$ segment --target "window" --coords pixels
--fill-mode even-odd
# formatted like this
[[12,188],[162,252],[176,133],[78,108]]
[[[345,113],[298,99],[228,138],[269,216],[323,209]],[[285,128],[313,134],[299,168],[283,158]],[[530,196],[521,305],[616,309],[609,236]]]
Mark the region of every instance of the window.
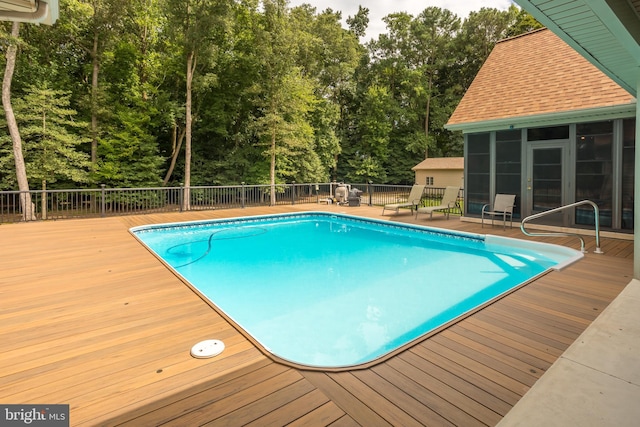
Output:
[[474,214],[481,214],[483,204],[490,203],[490,133],[483,133],[481,134],[469,134],[467,137],[467,154],[466,177],[465,183],[466,189],[466,201],[465,205],[467,213]]
[[[576,129],[576,178],[575,201],[590,200],[596,203],[600,210],[600,225],[611,228],[612,222],[613,180],[613,121],[577,124]],[[576,207],[576,224],[589,225],[595,225],[593,209],[587,206]]]
[[521,183],[521,130],[497,131],[496,134],[496,193],[516,195],[516,205],[514,209],[514,217],[520,217]]
[[554,126],[556,127],[531,128],[527,130],[527,140],[530,141],[556,140],[569,138],[569,126]]
[[433,186],[434,184],[434,178],[432,177],[426,177],[426,185],[429,186]]
[[634,176],[635,154],[635,131],[636,119],[625,119],[623,122],[623,142],[622,175],[622,214],[621,229],[634,229]]

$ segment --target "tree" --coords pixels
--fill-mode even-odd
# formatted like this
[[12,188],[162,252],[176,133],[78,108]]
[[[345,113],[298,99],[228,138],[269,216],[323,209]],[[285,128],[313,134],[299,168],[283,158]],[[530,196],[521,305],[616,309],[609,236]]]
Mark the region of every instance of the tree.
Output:
[[54,183],[60,179],[77,184],[88,183],[89,155],[77,149],[87,141],[86,134],[88,128],[87,123],[74,120],[77,111],[69,108],[70,102],[70,94],[60,90],[53,90],[46,84],[29,86],[26,94],[15,102],[16,110],[19,114],[19,119],[24,145],[28,178],[35,182],[41,182],[44,190],[48,183]]
[[[539,22],[523,8],[518,10],[514,20],[506,32],[506,37],[511,37],[526,33],[538,29],[545,27]],[[513,9],[517,9],[515,5],[511,5],[509,9],[509,14],[514,14]]]
[[346,21],[347,25],[348,25],[350,30],[356,37],[361,38],[365,36],[366,32],[369,22],[369,9],[359,5],[358,11],[353,17],[349,16]]
[[351,180],[365,180],[376,179],[384,182],[387,174],[383,165],[388,156],[388,150],[390,135],[392,128],[389,113],[391,109],[389,105],[392,101],[388,88],[373,85],[369,88],[364,97],[359,116],[359,140],[348,159],[353,172],[348,175]]
[[[276,203],[276,183],[279,177],[294,177],[301,172],[300,166],[316,173],[320,163],[317,154],[311,149],[313,142],[313,129],[310,124],[308,114],[313,110],[315,101],[313,86],[294,63],[296,56],[296,40],[286,6],[286,1],[280,0],[264,0],[264,22],[261,37],[261,49],[263,80],[253,87],[260,113],[256,116],[255,128],[259,141],[267,146],[265,153],[269,159],[270,200],[272,205]],[[305,160],[301,165],[294,160]]]
[[[89,131],[71,126],[64,129],[76,141],[87,141],[73,148],[93,156],[91,183],[103,182],[114,186],[185,182],[187,186],[205,184],[268,183],[274,186],[283,182],[374,178],[392,183],[413,183],[412,167],[426,156],[449,156],[462,154],[462,134],[443,129],[447,119],[498,39],[538,26],[528,14],[514,7],[505,12],[487,8],[470,14],[461,27],[456,16],[439,8],[428,8],[416,17],[403,12],[386,16],[387,32],[363,45],[360,41],[368,26],[368,9],[363,7],[347,19],[348,29],[342,27],[342,13],[328,8],[319,13],[310,4],[289,8],[287,0],[62,0],[60,18],[55,26],[27,26],[21,29],[20,55],[16,56],[11,88],[14,100],[24,99],[34,89],[49,89],[69,99],[69,109],[78,111],[74,121],[89,123]],[[0,157],[0,178],[4,187],[16,188],[13,158],[13,145],[7,138]],[[30,169],[33,144],[21,138],[27,181],[35,176]],[[60,176],[58,186],[75,179]]]
[[428,158],[429,142],[429,128],[432,100],[440,91],[433,90],[440,73],[453,59],[450,54],[452,47],[452,43],[460,26],[460,19],[448,10],[435,7],[429,7],[419,14],[417,18],[411,24],[412,50],[414,63],[422,81],[416,85],[415,90],[424,94],[425,99],[424,129],[427,144],[425,148],[424,159]]
[[[443,139],[450,135],[441,132],[443,114],[455,100],[449,95],[447,86],[449,69],[458,61],[452,46],[459,29],[460,21],[458,17],[445,9],[429,7],[415,17],[407,13],[395,13],[384,17],[388,31],[368,44],[371,62],[359,70],[361,81],[356,97],[358,103],[370,96],[368,87],[387,87],[389,99],[385,104],[387,121],[390,127],[388,138],[386,156],[380,159],[382,168],[386,171],[385,177],[395,183],[413,182],[414,178],[411,168],[431,152],[442,155],[441,144],[447,144]],[[363,116],[357,116],[357,129],[363,129],[359,123]],[[354,140],[363,136],[359,133]]]
[[163,125],[166,119],[163,114],[157,111],[157,98],[154,84],[157,80],[156,60],[148,52],[150,42],[145,35],[149,31],[155,32],[159,29],[153,25],[153,31],[146,27],[149,23],[148,19],[132,20],[128,35],[112,45],[103,55],[102,73],[104,78],[103,95],[110,108],[105,112],[103,125],[104,133],[100,139],[100,153],[95,178],[102,183],[115,186],[154,186],[160,184],[161,166],[164,160],[158,153],[157,139],[153,132],[155,126]]
[[512,5],[506,12],[492,8],[483,8],[478,11],[472,11],[462,24],[461,30],[455,42],[456,57],[459,58],[458,72],[454,71],[456,78],[460,83],[460,92],[464,93],[471,83],[495,45],[498,41],[509,36],[510,29],[515,22],[518,14],[518,8]]
[[123,28],[126,23],[131,4],[130,0],[67,0],[63,5],[62,18],[60,26],[66,29],[68,38],[81,48],[91,61],[90,74],[90,97],[89,101],[91,130],[91,161],[95,171],[98,160],[98,146],[100,134],[99,121],[100,107],[104,105],[100,85],[100,70],[104,54],[114,41],[118,40]]
[[97,175],[102,183],[112,186],[121,186],[135,187],[160,185],[161,179],[161,166],[163,162],[163,158],[159,156],[156,149],[155,138],[147,132],[149,117],[132,109],[117,109],[118,119],[115,124],[108,126],[101,142],[102,153],[99,164]]
[[18,47],[18,41],[20,24],[14,21],[12,28],[6,55],[6,63],[2,89],[2,102],[8,128],[12,142],[17,182],[20,193],[20,203],[23,214],[23,220],[28,221],[36,219],[35,208],[31,198],[25,163],[23,155],[22,140],[11,102],[11,87],[15,66]]
[[[167,18],[171,24],[169,28],[174,43],[179,46],[185,60],[185,148],[184,184],[188,189],[191,184],[192,128],[193,117],[192,110],[193,83],[195,74],[200,61],[205,64],[215,61],[214,56],[218,47],[225,35],[228,23],[226,14],[229,8],[230,0],[166,0],[166,8]],[[190,198],[188,190],[185,195],[183,208],[188,209]]]
[[[342,151],[339,134],[344,126],[344,114],[355,85],[353,77],[357,66],[366,54],[365,49],[360,44],[354,31],[343,29],[341,22],[341,14],[328,9],[319,14],[307,5],[295,8],[291,11],[295,33],[297,56],[295,63],[300,66],[305,76],[315,82],[314,92],[318,101],[312,114],[311,121],[315,135],[315,151],[318,155],[325,170],[319,178],[327,180],[330,169],[335,172],[338,157]],[[360,8],[360,19],[366,20],[368,10]],[[366,29],[366,24],[362,21],[362,30]]]

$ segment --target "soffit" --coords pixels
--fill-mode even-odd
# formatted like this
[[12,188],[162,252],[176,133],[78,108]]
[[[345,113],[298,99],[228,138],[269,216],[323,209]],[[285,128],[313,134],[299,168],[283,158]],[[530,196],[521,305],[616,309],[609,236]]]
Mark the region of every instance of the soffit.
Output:
[[568,44],[632,95],[636,97],[640,62],[640,0],[514,0],[540,22],[559,36]]
[[0,11],[6,11],[29,12],[33,12],[37,9],[36,0],[8,0],[4,1],[0,1]]
[[51,25],[57,20],[59,12],[59,4],[58,0],[0,0],[0,21],[13,21],[35,23],[41,23]]

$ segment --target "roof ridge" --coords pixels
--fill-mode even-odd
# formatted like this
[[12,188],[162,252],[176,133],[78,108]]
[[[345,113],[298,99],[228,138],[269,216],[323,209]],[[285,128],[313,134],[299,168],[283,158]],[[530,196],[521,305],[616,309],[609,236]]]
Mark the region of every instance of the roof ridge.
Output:
[[539,32],[544,30],[548,30],[548,28],[544,27],[536,29],[535,29],[531,31],[513,36],[502,39],[497,41],[496,44],[506,42],[515,39],[530,35],[534,33]]

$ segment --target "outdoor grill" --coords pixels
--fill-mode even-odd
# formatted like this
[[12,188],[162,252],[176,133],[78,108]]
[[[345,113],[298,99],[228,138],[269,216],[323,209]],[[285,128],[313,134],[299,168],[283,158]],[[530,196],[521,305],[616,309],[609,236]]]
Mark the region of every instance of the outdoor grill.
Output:
[[348,202],[350,207],[355,206],[360,206],[360,195],[362,191],[356,188],[349,190],[348,198]]

